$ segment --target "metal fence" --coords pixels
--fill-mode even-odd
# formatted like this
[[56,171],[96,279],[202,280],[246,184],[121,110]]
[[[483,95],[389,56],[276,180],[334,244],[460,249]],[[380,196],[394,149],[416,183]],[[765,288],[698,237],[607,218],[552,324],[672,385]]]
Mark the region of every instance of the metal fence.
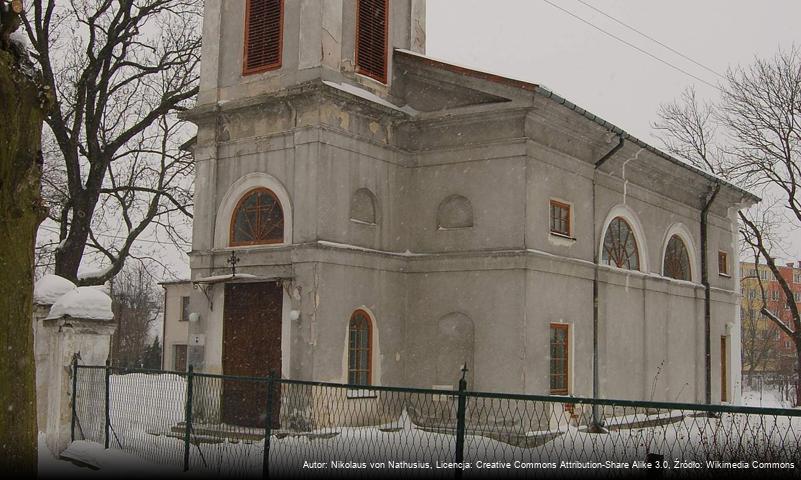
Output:
[[135,454],[149,461],[209,474],[244,477],[319,476],[411,476],[424,477],[573,475],[590,472],[595,476],[622,477],[648,467],[666,476],[694,476],[719,474],[719,467],[801,474],[801,410],[704,405],[471,392],[462,380],[459,391],[349,385],[268,378],[243,377],[97,366],[74,365],[72,440],[86,439]]

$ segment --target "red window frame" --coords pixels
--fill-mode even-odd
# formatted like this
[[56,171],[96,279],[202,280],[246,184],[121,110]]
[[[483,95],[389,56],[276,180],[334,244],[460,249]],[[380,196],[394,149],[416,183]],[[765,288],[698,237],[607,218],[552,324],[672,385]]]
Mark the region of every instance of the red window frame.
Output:
[[365,54],[361,52],[359,41],[362,29],[360,10],[361,6],[365,0],[361,0],[357,0],[356,5],[356,26],[355,49],[355,61],[357,73],[374,79],[385,84],[387,83],[388,59],[389,12],[389,0],[366,0],[376,4],[383,1],[384,20],[383,43],[383,49],[381,53],[383,61],[382,69],[378,72],[367,66],[363,65],[363,58]]
[[[358,309],[353,312],[349,321],[348,334],[348,383],[359,385],[372,385],[372,357],[373,339],[372,324],[371,319],[368,313],[362,309]],[[363,332],[367,335],[366,347],[356,344],[353,340],[354,331]],[[362,365],[360,360],[361,356],[361,352],[366,350],[366,365]],[[361,382],[359,378],[365,373],[366,383]]]
[[718,263],[719,275],[729,276],[728,259],[728,253],[724,251],[718,251]]
[[246,4],[244,28],[243,61],[242,76],[265,72],[271,70],[279,69],[282,65],[283,42],[284,0],[278,0],[279,4],[279,22],[277,36],[277,61],[272,63],[248,67],[248,53],[250,45],[250,33],[252,5],[252,1],[265,1],[263,0],[247,0]]
[[229,246],[240,246],[259,245],[278,244],[284,242],[284,231],[282,230],[280,238],[263,240],[235,241],[235,229],[237,216],[245,201],[253,195],[260,193],[266,193],[273,199],[280,211],[282,223],[285,221],[283,206],[278,198],[272,190],[265,188],[257,188],[249,191],[242,196],[234,209],[230,219],[229,242]]
[[[570,350],[569,325],[556,323],[551,323],[549,334],[549,357],[553,349],[554,343],[552,339],[552,334],[554,330],[564,331],[564,341],[562,345],[564,353],[563,358],[550,358],[549,371],[549,387],[551,395],[565,395],[569,394],[570,376]],[[554,377],[563,377],[563,382],[564,388],[554,388]],[[555,362],[562,362],[562,373],[554,373]]]
[[[572,237],[571,224],[571,215],[572,217],[571,205],[555,200],[550,200],[549,206],[550,222],[550,231],[551,233],[567,237]],[[555,211],[559,212],[566,211],[567,216],[566,216],[564,229],[560,228],[559,223],[562,223],[561,216],[557,218],[555,215]]]

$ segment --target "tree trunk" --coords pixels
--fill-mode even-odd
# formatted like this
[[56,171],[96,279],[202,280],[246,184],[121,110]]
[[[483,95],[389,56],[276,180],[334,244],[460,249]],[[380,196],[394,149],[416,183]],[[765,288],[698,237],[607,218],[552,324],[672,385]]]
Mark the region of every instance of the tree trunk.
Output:
[[801,406],[801,332],[796,332],[795,344],[796,348],[796,363],[795,367],[796,371],[795,380],[795,399],[794,406],[798,407]]
[[41,155],[41,133],[44,114],[47,107],[43,101],[46,97],[36,82],[20,71],[14,58],[10,53],[0,50],[0,461],[13,476],[35,476],[37,467],[37,422],[32,320],[33,274],[33,251],[37,228],[44,217],[44,210],[40,198]]

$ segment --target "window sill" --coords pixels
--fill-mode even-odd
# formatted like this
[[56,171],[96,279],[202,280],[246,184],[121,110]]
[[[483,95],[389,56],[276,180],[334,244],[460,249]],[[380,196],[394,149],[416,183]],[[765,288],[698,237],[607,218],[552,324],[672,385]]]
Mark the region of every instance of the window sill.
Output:
[[249,245],[241,245],[233,246],[229,245],[220,247],[216,247],[211,250],[211,254],[224,253],[229,253],[233,251],[261,250],[278,249],[282,247],[287,247],[293,244],[286,242],[282,242],[280,243],[257,244]]
[[573,237],[567,236],[559,233],[553,232],[549,232],[549,239],[550,243],[560,246],[571,246],[575,244],[577,240]]
[[469,230],[473,228],[473,225],[468,225],[464,226],[458,226],[450,227],[438,226],[437,230],[440,231],[460,231]]
[[723,273],[719,273],[719,276],[722,277],[727,278],[731,278],[731,275],[729,274]]
[[352,218],[350,218],[350,222],[361,225],[369,226],[373,227],[377,225],[377,223],[373,222],[369,222]]
[[372,398],[374,399],[378,397],[377,392],[378,391],[366,389],[348,389],[345,396],[349,399],[363,399],[368,398],[368,399]]

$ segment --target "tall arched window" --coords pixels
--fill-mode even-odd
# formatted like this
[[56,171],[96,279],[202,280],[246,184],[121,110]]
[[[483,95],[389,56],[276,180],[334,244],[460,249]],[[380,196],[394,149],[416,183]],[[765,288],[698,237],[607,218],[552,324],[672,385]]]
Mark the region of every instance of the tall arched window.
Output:
[[230,246],[269,244],[281,243],[284,239],[284,219],[282,207],[277,197],[271,190],[264,188],[257,188],[244,195],[233,211],[230,235]]
[[602,255],[602,262],[611,265],[621,268],[633,270],[639,270],[639,255],[637,243],[633,230],[626,220],[621,217],[616,217],[608,225],[604,239]]
[[691,277],[690,263],[688,251],[684,242],[678,235],[673,235],[669,240],[665,251],[663,275],[676,279],[690,281]]
[[372,380],[372,330],[369,316],[364,310],[356,310],[352,315],[350,320],[348,332],[348,383],[359,385],[370,385]]

